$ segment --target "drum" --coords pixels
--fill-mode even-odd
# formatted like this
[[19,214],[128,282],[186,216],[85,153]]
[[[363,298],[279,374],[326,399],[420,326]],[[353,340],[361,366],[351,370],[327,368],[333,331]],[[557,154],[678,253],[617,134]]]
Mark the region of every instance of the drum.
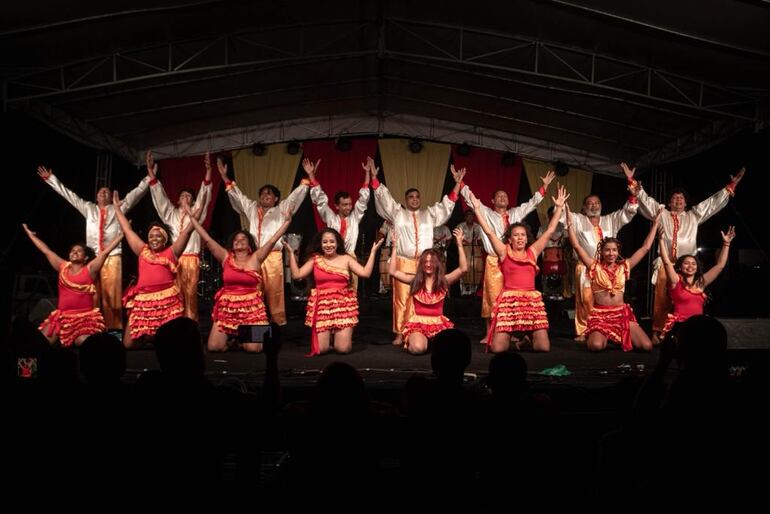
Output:
[[563,249],[559,247],[544,248],[541,272],[543,276],[552,275],[566,275],[566,265],[563,254]]
[[447,249],[447,241],[435,241],[433,248],[438,254],[441,262],[446,267]]
[[383,246],[380,250],[379,268],[380,280],[379,293],[385,294],[391,291],[391,281],[388,269],[388,263],[391,253],[391,246]]
[[480,244],[464,244],[463,249],[468,265],[468,271],[463,274],[461,289],[463,295],[471,295],[476,293],[479,287],[484,268],[485,256],[482,248]]

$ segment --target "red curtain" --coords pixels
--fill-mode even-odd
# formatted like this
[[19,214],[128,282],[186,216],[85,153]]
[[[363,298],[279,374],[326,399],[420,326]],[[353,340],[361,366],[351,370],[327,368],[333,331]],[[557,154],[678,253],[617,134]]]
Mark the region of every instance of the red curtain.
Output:
[[[491,199],[494,192],[500,189],[506,191],[509,197],[510,207],[515,207],[517,203],[519,186],[523,170],[521,157],[516,155],[512,166],[503,166],[502,161],[502,152],[495,150],[472,147],[468,156],[458,154],[457,145],[453,145],[452,150],[453,162],[457,170],[466,167],[468,172],[463,180],[478,198],[487,206],[491,206]],[[463,210],[469,208],[462,199]]]
[[[198,156],[167,159],[158,162],[158,170],[159,178],[169,199],[173,204],[177,203],[181,190],[188,187],[197,193],[205,176],[204,156]],[[206,218],[204,222],[204,228],[208,229],[211,225],[214,208],[220,189],[221,178],[216,168],[216,156],[211,154],[212,176],[212,196],[208,206]]]
[[[303,143],[304,156],[314,163],[321,158],[321,163],[316,177],[329,199],[329,205],[334,211],[334,195],[340,191],[347,191],[351,196],[354,203],[358,200],[358,192],[364,181],[364,171],[360,165],[366,161],[367,156],[374,158],[377,150],[377,139],[350,139],[351,149],[343,152],[336,149],[335,140],[319,140],[307,141]],[[325,226],[314,207],[313,211],[318,230]]]

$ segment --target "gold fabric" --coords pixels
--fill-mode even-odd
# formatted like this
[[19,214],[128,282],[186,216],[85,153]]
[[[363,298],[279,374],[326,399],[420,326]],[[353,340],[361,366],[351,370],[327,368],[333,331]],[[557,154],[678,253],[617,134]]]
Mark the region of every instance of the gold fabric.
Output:
[[485,263],[484,282],[483,289],[481,314],[483,318],[490,318],[495,302],[503,287],[503,276],[499,266],[499,260],[497,255],[487,255]]
[[120,254],[108,256],[100,271],[99,278],[99,284],[97,288],[97,307],[100,303],[105,323],[107,330],[123,330],[122,309],[122,259]]
[[403,202],[405,191],[409,188],[417,188],[420,192],[422,205],[426,206],[439,202],[441,198],[449,161],[451,146],[447,144],[422,141],[422,150],[418,153],[412,153],[409,149],[409,141],[405,139],[380,139],[379,144],[379,149],[387,185],[393,196],[399,202]]
[[[583,200],[591,191],[592,185],[592,173],[578,168],[571,168],[566,176],[556,178],[552,183],[543,200],[537,206],[538,216],[541,224],[548,224],[547,211],[553,204],[550,196],[556,196],[556,182],[566,187],[571,196],[567,202],[573,212],[580,212]],[[537,191],[543,184],[540,178],[545,176],[554,166],[550,163],[524,158],[523,162],[529,186],[532,191]]]
[[[393,301],[393,314],[392,329],[394,333],[402,334],[404,325],[410,316],[411,303],[409,297],[410,284],[403,283],[393,278],[392,281]],[[418,260],[399,257],[395,257],[397,260],[397,269],[408,274],[415,274],[417,268]]]
[[265,303],[269,310],[271,321],[281,325],[287,325],[284,298],[284,276],[282,252],[278,251],[271,251],[263,262],[261,267],[263,280],[262,284]]
[[657,275],[657,280],[655,284],[655,291],[653,313],[653,319],[652,328],[653,332],[661,332],[666,324],[668,314],[672,311],[672,305],[667,287],[667,281],[666,274],[661,271]]
[[575,287],[575,331],[578,336],[584,334],[587,328],[587,324],[588,318],[593,307],[593,293],[589,283],[588,287],[582,287],[586,283],[582,278],[586,268],[583,263],[578,263],[575,267],[574,279]]
[[198,286],[200,270],[200,260],[197,254],[189,255],[185,254],[179,257],[178,262],[175,282],[183,297],[184,307],[184,316],[194,320],[198,322]]

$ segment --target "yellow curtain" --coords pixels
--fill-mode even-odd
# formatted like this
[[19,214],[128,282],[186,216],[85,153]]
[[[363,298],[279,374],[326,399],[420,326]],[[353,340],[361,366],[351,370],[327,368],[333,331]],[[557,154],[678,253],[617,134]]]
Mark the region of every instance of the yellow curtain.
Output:
[[[232,157],[234,169],[234,177],[238,186],[245,195],[254,200],[258,200],[259,188],[266,184],[272,184],[280,190],[282,200],[290,194],[302,154],[300,151],[295,156],[287,153],[285,144],[280,143],[267,146],[266,151],[263,156],[257,156],[252,153],[250,148],[244,148],[233,152]],[[242,227],[248,228],[249,224],[245,217],[241,216]]]
[[[567,202],[573,212],[580,212],[583,199],[591,192],[593,173],[584,170],[571,167],[568,174],[562,177],[557,176],[551,184],[544,199],[536,208],[541,225],[548,223],[547,211],[553,204],[551,197],[556,195],[556,188],[557,182],[565,187],[570,196]],[[543,177],[554,167],[551,163],[523,158],[523,161],[527,178],[530,188],[533,192],[539,189],[543,185],[539,177]]]
[[396,201],[403,203],[405,191],[409,188],[417,188],[420,192],[423,206],[428,206],[438,202],[441,198],[450,154],[451,146],[447,144],[428,142],[422,142],[422,150],[418,153],[413,153],[408,149],[409,141],[404,139],[381,139],[379,143],[380,155],[388,188]]

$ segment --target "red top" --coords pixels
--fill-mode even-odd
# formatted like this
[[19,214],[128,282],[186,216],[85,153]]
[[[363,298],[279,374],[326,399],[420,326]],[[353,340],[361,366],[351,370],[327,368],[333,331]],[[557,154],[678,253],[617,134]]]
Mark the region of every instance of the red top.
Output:
[[223,288],[227,293],[238,294],[244,294],[254,292],[257,288],[262,280],[261,274],[255,270],[245,269],[240,267],[235,263],[233,254],[229,252],[223,263]]
[[501,261],[500,266],[503,276],[505,290],[535,290],[535,278],[539,269],[536,263],[536,258],[530,248],[526,248],[526,258],[522,259],[513,256],[512,251],[508,246],[506,258]]
[[89,273],[87,266],[83,266],[79,272],[73,275],[69,273],[71,266],[71,262],[65,262],[60,266],[58,285],[59,292],[58,305],[58,309],[62,311],[79,310],[90,309],[94,308],[94,301],[95,289],[94,282]]
[[680,279],[673,288],[669,289],[669,293],[672,301],[674,315],[682,319],[687,319],[692,316],[703,314],[706,297],[705,293],[700,290],[691,290],[684,285],[684,279],[680,275]]
[[420,316],[439,316],[443,315],[444,301],[446,297],[446,291],[442,291],[437,293],[430,293],[423,289],[412,296],[413,301],[414,313]]
[[152,252],[146,244],[139,255],[138,270],[138,277],[136,288],[138,293],[147,293],[160,291],[168,288],[173,285],[177,264],[177,259],[170,246],[160,252],[156,253]]
[[348,287],[349,283],[349,273],[347,270],[330,265],[321,256],[315,256],[313,271],[316,287],[318,289],[344,289]]

